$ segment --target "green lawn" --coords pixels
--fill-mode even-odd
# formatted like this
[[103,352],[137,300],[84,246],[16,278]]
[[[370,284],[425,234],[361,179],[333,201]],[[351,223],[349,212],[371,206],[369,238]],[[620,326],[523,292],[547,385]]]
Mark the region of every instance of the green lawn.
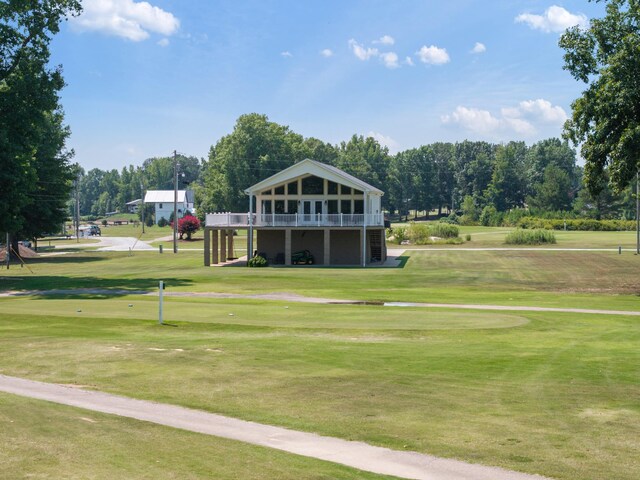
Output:
[[[318,305],[270,301],[167,297],[165,307],[166,327],[157,326],[157,298],[148,295],[96,294],[0,298],[0,373],[41,380],[83,385],[104,391],[193,407],[237,417],[401,449],[407,449],[566,479],[634,479],[640,477],[640,384],[640,317],[549,313],[408,308],[361,305]],[[640,310],[639,256],[609,252],[480,252],[424,250],[410,253],[404,268],[387,269],[329,268],[203,268],[201,252],[164,253],[85,253],[30,261],[32,273],[18,267],[0,272],[0,291],[87,287],[128,290],[154,290],[159,279],[167,280],[169,291],[258,293],[291,292],[320,297],[371,300],[501,304]],[[26,424],[24,436],[38,428]],[[267,472],[263,478],[284,476]]]
[[[543,249],[548,248],[597,248],[616,249],[620,246],[626,249],[636,249],[636,231],[614,232],[592,232],[570,231],[554,231],[558,244],[535,247]],[[505,236],[515,228],[505,227],[459,226],[460,235],[464,240],[467,234],[471,234],[471,241],[466,241],[459,245],[440,244],[432,246],[410,246],[406,248],[453,248],[503,248],[511,246],[505,244]],[[398,248],[394,245],[389,244],[388,248]],[[397,225],[409,225],[407,224],[393,224]]]
[[127,252],[97,253],[91,252],[70,256],[37,259],[29,262],[33,275],[18,268],[0,272],[0,290],[15,289],[83,288],[154,289],[161,279],[167,282],[171,290],[249,293],[292,292],[311,296],[357,300],[496,304],[632,310],[640,310],[638,272],[640,268],[640,257],[627,252],[619,256],[617,252],[455,251],[407,251],[408,260],[404,268],[372,268],[365,271],[359,268],[281,268],[254,269],[238,267],[203,268],[202,251],[183,251],[177,255],[171,253],[139,252],[130,257]]
[[0,479],[44,478],[73,480],[88,479],[100,480],[123,479],[249,479],[380,479],[392,477],[379,476],[332,464],[246,444],[183,431],[149,423],[4,394],[0,394]]

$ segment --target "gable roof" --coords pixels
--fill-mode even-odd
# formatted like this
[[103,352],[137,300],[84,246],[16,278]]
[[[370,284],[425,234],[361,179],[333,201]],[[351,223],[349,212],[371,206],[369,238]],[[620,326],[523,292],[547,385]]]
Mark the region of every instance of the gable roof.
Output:
[[[144,203],[174,203],[174,190],[147,190],[144,200]],[[178,203],[193,203],[193,192],[189,190],[178,190]]]
[[305,159],[297,163],[258,183],[246,189],[245,192],[248,195],[258,193],[274,185],[283,183],[306,174],[314,175],[323,178],[360,190],[370,194],[383,196],[384,192],[357,178],[333,166],[309,159]]

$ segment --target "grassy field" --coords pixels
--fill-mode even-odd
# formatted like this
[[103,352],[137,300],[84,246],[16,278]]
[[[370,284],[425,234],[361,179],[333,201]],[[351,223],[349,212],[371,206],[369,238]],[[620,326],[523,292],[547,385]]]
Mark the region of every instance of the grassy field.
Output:
[[[67,294],[0,298],[0,373],[47,381],[83,385],[88,388],[193,407],[237,417],[396,448],[413,450],[565,479],[634,479],[640,477],[640,349],[640,317],[537,312],[502,312],[350,305],[315,305],[277,301],[168,297],[165,306],[166,327],[157,326],[157,297],[113,294]],[[60,288],[93,288],[153,291],[159,279],[167,280],[169,291],[257,293],[290,292],[320,297],[371,300],[501,304],[640,310],[639,256],[609,252],[478,252],[425,250],[409,252],[404,268],[387,269],[327,268],[203,268],[201,251],[170,254],[84,253],[30,261],[34,274],[18,268],[0,272],[0,291]],[[211,465],[195,454],[206,447],[227,460],[220,479],[238,469],[238,478],[362,478],[348,469],[322,470],[296,457],[282,455],[252,477],[243,473],[241,455],[227,454],[228,450],[242,451],[260,464],[269,452],[185,434],[194,441],[194,456],[184,456],[195,477]],[[0,433],[0,443],[22,445],[34,434],[47,453],[40,474],[56,476],[65,451],[56,450],[46,427],[24,419],[8,436]],[[129,438],[134,427],[129,421],[105,416],[99,423],[113,443],[88,445],[97,457],[103,449],[107,461],[96,470],[102,475],[130,467],[120,452],[118,435]],[[34,417],[77,415],[73,410],[30,401]],[[16,414],[10,396],[0,397],[0,419]],[[150,426],[161,444],[184,433]],[[73,429],[69,428],[60,443],[73,449]],[[11,457],[26,466],[27,446]],[[152,448],[149,455],[140,452],[142,463],[158,456]],[[76,420],[74,428],[97,428]]]
[[403,449],[408,449],[568,479],[635,478],[640,474],[640,445],[636,433],[640,427],[639,383],[640,367],[638,318],[629,317],[581,316],[575,314],[467,312],[348,305],[310,305],[275,302],[168,299],[165,317],[171,326],[159,327],[155,321],[157,302],[154,298],[130,296],[117,299],[0,299],[0,363],[3,373],[46,381],[83,385],[99,390],[198,408],[241,418]]
[[[621,232],[591,232],[569,231],[554,231],[558,244],[538,246],[534,248],[597,248],[616,249],[620,246],[625,249],[636,249],[636,232],[629,231]],[[510,247],[504,243],[506,235],[515,229],[507,227],[459,226],[460,237],[464,239],[467,234],[471,235],[471,241],[466,241],[459,245],[437,244],[436,248],[499,248]],[[434,246],[412,246],[408,248],[434,248]],[[388,248],[395,248],[392,244]],[[397,225],[409,225],[407,224],[393,224]]]
[[202,268],[202,253],[198,251],[183,251],[176,256],[171,253],[139,252],[130,257],[126,252],[98,253],[88,252],[70,256],[35,259],[28,262],[34,275],[18,268],[0,274],[0,291],[60,288],[111,288],[135,290],[156,288],[159,280],[165,280],[172,291],[227,292],[256,294],[274,292],[290,292],[317,297],[375,301],[390,301],[524,305],[631,310],[640,310],[638,272],[640,268],[640,257],[627,253],[618,256],[617,252],[525,251],[498,252],[486,251],[427,251],[407,251],[405,268],[370,268],[364,274],[360,268],[285,268],[253,269],[236,267]]
[[196,479],[211,478],[227,480],[238,479],[346,479],[382,479],[391,477],[378,476],[328,463],[232,441],[192,433],[143,422],[8,395],[0,394],[0,478],[10,479],[27,478],[49,478],[73,480],[88,479]]

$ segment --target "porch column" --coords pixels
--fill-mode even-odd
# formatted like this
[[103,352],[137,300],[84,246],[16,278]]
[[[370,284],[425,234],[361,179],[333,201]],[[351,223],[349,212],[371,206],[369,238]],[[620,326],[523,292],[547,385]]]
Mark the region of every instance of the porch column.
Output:
[[360,231],[361,257],[362,267],[366,267],[366,249],[367,251],[366,244],[366,227],[363,227]]
[[210,256],[210,245],[211,229],[205,227],[204,232],[204,266],[210,267],[209,266],[211,265]]
[[330,235],[331,229],[329,228],[325,228],[324,231],[324,260],[323,264],[326,265],[331,265],[330,256]]
[[226,235],[227,231],[225,229],[221,229],[220,232],[220,263],[222,263],[226,262],[227,258],[227,254],[226,247],[227,246]]
[[233,249],[234,245],[233,230],[229,230],[228,233],[228,239],[227,237],[228,243],[228,249],[227,247],[228,253],[228,257],[229,259],[234,258],[234,251]]
[[289,228],[285,229],[285,265],[291,265],[291,230],[292,229]]
[[211,247],[212,257],[212,263],[214,264],[218,264],[219,260],[218,247],[219,232],[217,229],[213,229],[212,232],[213,236],[212,237]]

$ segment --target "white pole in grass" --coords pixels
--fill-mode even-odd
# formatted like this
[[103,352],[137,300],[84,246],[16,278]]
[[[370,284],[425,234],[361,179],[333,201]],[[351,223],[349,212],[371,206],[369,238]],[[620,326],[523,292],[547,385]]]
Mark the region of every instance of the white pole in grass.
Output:
[[163,323],[163,297],[164,283],[163,281],[159,281],[159,324],[162,325]]

